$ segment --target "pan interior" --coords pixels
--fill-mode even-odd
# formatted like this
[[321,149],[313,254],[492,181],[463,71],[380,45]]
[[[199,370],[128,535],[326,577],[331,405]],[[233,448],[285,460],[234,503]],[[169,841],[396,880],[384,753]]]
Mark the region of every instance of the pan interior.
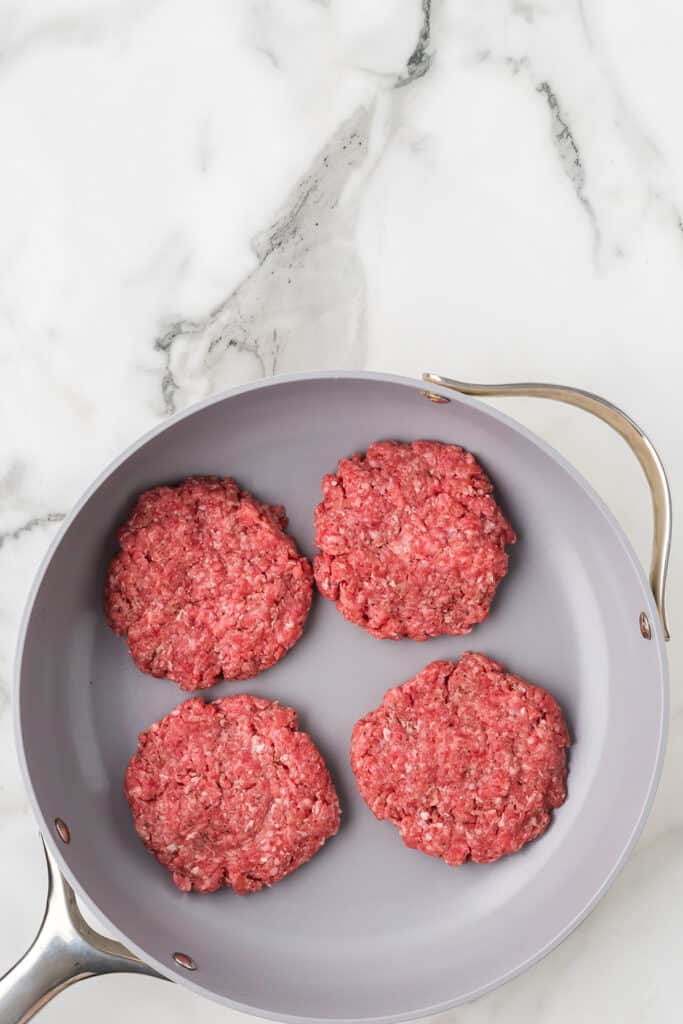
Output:
[[[489,987],[540,954],[580,915],[610,876],[645,811],[661,746],[664,688],[659,642],[643,640],[637,626],[641,609],[655,615],[642,578],[619,531],[578,478],[524,432],[478,405],[455,396],[448,405],[427,402],[414,382],[375,378],[329,377],[279,382],[202,407],[148,440],[101,481],[69,526],[44,573],[28,624],[21,667],[20,718],[30,782],[46,829],[57,815],[69,824],[72,843],[59,851],[78,886],[141,955],[200,991],[257,1013],[294,1017],[351,1019],[423,1014]],[[285,503],[293,535],[307,555],[313,552],[312,512],[320,496],[320,479],[339,459],[381,438],[428,438],[459,443],[474,451],[492,477],[502,506],[520,536],[489,619],[468,636],[417,643],[374,640],[318,596],[303,639],[277,666],[247,683],[219,683],[208,697],[248,692],[294,705],[328,761],[344,806],[341,832],[309,864],[270,890],[243,899],[228,891],[209,895],[181,894],[136,837],[122,790],[123,773],[139,732],[185,699],[174,684],[138,673],[123,641],[109,632],[102,614],[103,577],[118,526],[139,491],[192,474],[229,474],[265,501]],[[547,689],[563,704],[573,735],[568,798],[544,838],[494,865],[452,868],[406,848],[391,825],[375,821],[355,789],[347,753],[352,726],[384,693],[436,658],[456,659],[465,650],[479,650]],[[199,968],[190,977],[171,960],[176,949],[192,955]]]

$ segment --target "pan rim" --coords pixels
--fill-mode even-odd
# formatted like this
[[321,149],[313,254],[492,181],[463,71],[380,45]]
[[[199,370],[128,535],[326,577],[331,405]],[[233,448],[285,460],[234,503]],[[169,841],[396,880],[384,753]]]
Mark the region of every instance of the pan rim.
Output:
[[248,392],[300,382],[327,380],[373,381],[421,390],[424,382],[410,377],[373,371],[329,370],[286,374],[253,381],[219,392],[176,413],[142,434],[106,465],[80,496],[60,526],[36,572],[22,612],[14,661],[13,682],[13,717],[15,744],[30,803],[46,844],[83,904],[123,943],[142,960],[168,979],[178,982],[197,994],[244,1013],[291,1024],[307,1024],[324,1020],[326,1024],[394,1024],[433,1015],[472,1001],[496,989],[539,962],[571,934],[597,905],[623,869],[646,823],[657,789],[665,757],[669,715],[669,680],[662,628],[644,570],[618,520],[593,488],[570,462],[549,444],[508,415],[476,399],[430,384],[430,390],[463,405],[472,405],[529,441],[560,465],[592,502],[616,536],[626,560],[637,576],[652,626],[652,638],[656,652],[661,716],[658,724],[657,753],[647,785],[646,795],[637,814],[634,825],[610,871],[581,909],[537,952],[519,964],[476,989],[430,1006],[399,1013],[367,1017],[316,1017],[285,1014],[236,1001],[179,974],[169,965],[152,957],[125,934],[99,908],[96,901],[83,887],[66,862],[36,797],[24,744],[20,700],[22,668],[26,636],[37,596],[46,572],[63,538],[84,506],[115,470],[146,444],[179,422],[212,406]]

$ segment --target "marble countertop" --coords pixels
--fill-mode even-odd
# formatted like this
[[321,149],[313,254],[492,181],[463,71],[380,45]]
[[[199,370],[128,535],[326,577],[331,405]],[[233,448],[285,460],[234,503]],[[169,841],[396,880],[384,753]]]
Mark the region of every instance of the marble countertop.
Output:
[[[573,384],[605,394],[648,428],[669,469],[675,497],[683,492],[683,433],[680,396],[683,251],[683,124],[680,117],[682,11],[673,3],[606,0],[235,0],[0,0],[0,342],[3,354],[0,447],[0,974],[25,949],[39,922],[45,888],[39,841],[23,790],[11,734],[11,667],[20,613],[34,572],[61,519],[100,468],[145,429],[217,390],[268,374],[315,368],[365,368],[415,375],[427,369],[479,382],[536,379]],[[680,965],[681,901],[683,897],[683,701],[679,680],[683,566],[675,548],[670,585],[672,716],[666,767],[654,809],[632,860],[598,908],[564,944],[526,974],[486,998],[445,1016],[457,1024],[678,1021],[683,993]],[[599,490],[647,561],[651,526],[646,489],[622,441],[574,410],[511,399],[504,407],[562,451]],[[95,1018],[102,1024],[162,1017],[167,1024],[223,1022],[238,1016],[169,985],[123,975],[76,985],[42,1011],[43,1024]]]

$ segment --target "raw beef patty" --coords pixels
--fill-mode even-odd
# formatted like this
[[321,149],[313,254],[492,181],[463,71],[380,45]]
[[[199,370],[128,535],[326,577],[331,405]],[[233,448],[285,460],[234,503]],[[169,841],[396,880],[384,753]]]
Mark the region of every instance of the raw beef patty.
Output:
[[458,866],[469,859],[482,863],[494,861],[541,835],[550,823],[550,810],[563,804],[566,794],[566,749],[571,741],[558,704],[545,690],[505,671],[501,665],[481,654],[467,653],[456,663],[434,661],[410,681],[387,692],[381,705],[358,722],[352,734],[351,761],[361,795],[377,818],[393,821],[407,845]]
[[138,834],[183,891],[211,892],[226,885],[242,895],[272,885],[308,861],[339,828],[339,802],[326,765],[308,734],[298,731],[295,710],[245,694],[205,703],[200,697],[189,699],[139,737],[139,746],[126,771],[125,790]]
[[143,672],[173,680],[185,691],[211,687],[219,678],[246,679],[273,665],[300,639],[312,597],[312,568],[285,531],[287,520],[283,506],[264,505],[229,478],[189,478],[177,487],[157,487],[142,494],[118,534],[121,550],[111,561],[106,585],[105,610],[113,631],[126,636],[133,659]]
[[474,624],[485,619],[499,582],[506,574],[509,560],[504,546],[513,543],[516,537],[493,497],[492,484],[472,454],[457,446],[429,441],[408,443],[380,442],[371,445],[366,454],[341,460],[336,473],[323,477],[323,498],[315,513],[317,554],[313,568],[320,593],[334,601],[343,615],[379,638],[409,637],[418,641],[444,634],[456,635],[468,633]]

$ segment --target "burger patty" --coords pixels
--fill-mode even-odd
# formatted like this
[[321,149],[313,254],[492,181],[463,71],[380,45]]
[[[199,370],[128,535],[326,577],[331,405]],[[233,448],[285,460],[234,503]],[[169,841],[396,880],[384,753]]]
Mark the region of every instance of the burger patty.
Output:
[[220,679],[246,679],[275,664],[300,638],[312,600],[312,569],[285,530],[287,523],[284,507],[264,505],[229,478],[199,477],[187,479],[177,487],[157,487],[142,493],[118,535],[121,550],[110,562],[105,593],[105,611],[113,631],[126,636],[133,659],[143,672],[175,681],[183,691],[207,688]]
[[211,892],[228,885],[241,895],[272,885],[308,861],[338,829],[340,814],[338,797],[322,757],[308,734],[298,731],[295,710],[244,694],[205,703],[199,696],[186,701],[139,736],[139,746],[126,771],[125,790],[137,832],[147,847],[171,874],[175,885],[183,891]]
[[435,660],[410,681],[387,692],[381,705],[354,726],[350,759],[361,795],[377,818],[390,820],[397,826],[405,844],[457,866],[470,859],[482,863],[494,861],[543,834],[550,822],[550,811],[564,803],[566,794],[568,731],[558,704],[549,693],[513,674],[482,654],[466,653],[457,664]]
[[314,561],[314,575],[321,594],[334,601],[342,615],[380,639],[409,637],[418,641],[443,634],[456,635],[470,632],[472,626],[486,618],[497,587],[507,572],[508,556],[504,547],[515,542],[515,534],[493,497],[492,484],[472,454],[455,445],[420,440],[409,444],[386,441],[372,444],[365,453],[341,460],[336,473],[323,477],[323,498],[315,513],[316,543],[320,551]]

